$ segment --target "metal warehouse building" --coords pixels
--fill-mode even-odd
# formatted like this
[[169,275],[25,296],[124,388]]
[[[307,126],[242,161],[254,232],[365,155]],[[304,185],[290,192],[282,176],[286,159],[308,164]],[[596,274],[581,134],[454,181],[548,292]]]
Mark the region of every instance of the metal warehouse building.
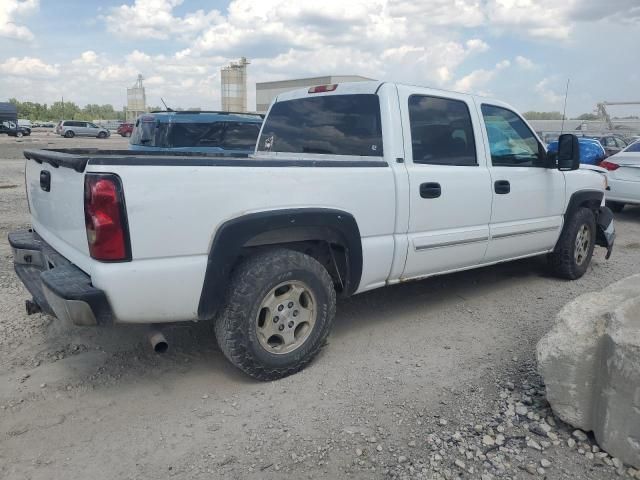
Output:
[[258,113],[266,113],[272,100],[279,94],[289,91],[302,88],[307,88],[311,86],[339,83],[365,81],[369,81],[373,79],[355,75],[333,75],[327,76],[269,82],[256,83],[256,109]]

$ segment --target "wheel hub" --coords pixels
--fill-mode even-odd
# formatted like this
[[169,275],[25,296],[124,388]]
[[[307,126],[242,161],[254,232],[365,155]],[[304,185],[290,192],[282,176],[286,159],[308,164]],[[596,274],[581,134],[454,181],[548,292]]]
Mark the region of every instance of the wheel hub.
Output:
[[582,265],[584,262],[588,254],[590,246],[591,238],[589,227],[584,223],[579,229],[577,234],[576,239],[574,254],[574,258],[577,265]]
[[300,281],[288,281],[280,284],[273,288],[262,300],[256,319],[256,332],[259,343],[267,351],[274,354],[284,354],[289,353],[297,349],[306,341],[313,329],[317,317],[316,302],[312,292],[306,284]]

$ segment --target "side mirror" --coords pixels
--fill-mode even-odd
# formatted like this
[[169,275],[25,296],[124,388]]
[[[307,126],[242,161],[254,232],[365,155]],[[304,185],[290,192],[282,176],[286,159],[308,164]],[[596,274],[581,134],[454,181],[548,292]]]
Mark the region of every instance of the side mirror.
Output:
[[559,137],[558,143],[557,164],[558,171],[566,171],[577,170],[580,165],[580,150],[578,137],[572,134],[564,134]]

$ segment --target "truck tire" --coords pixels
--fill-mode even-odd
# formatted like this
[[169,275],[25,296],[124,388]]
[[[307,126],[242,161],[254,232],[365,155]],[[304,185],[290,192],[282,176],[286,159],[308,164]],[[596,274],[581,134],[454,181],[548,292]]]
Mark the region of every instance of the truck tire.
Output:
[[596,224],[594,212],[587,208],[581,207],[574,212],[565,225],[553,253],[549,254],[549,264],[554,274],[558,277],[573,280],[582,277],[586,271],[591,261],[596,237]]
[[612,201],[606,201],[606,206],[611,209],[614,213],[620,213],[624,209],[625,205],[624,203]]
[[332,280],[326,269],[312,257],[299,252],[282,248],[277,248],[261,252],[243,261],[233,272],[225,304],[215,321],[215,332],[218,343],[225,356],[237,367],[254,378],[265,381],[279,379],[300,371],[313,359],[323,345],[331,327],[335,313],[336,296]]
[[69,130],[70,131],[66,131],[64,136],[67,138],[72,138],[76,135],[75,134],[73,131]]

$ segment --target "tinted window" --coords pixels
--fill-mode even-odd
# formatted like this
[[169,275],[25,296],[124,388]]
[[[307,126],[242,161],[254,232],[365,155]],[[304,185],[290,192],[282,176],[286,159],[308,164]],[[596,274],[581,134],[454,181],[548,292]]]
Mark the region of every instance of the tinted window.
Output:
[[621,148],[625,148],[627,146],[626,142],[621,139],[617,137],[615,137],[615,140],[617,147]]
[[224,131],[224,124],[220,122],[214,123],[175,123],[170,125],[169,131],[167,137],[167,147],[217,147],[221,144]]
[[630,145],[625,151],[628,152],[640,152],[640,141],[636,141],[636,142]]
[[535,136],[522,119],[513,112],[504,108],[488,105],[482,105],[482,112],[489,142],[492,161],[493,166],[522,166],[545,167],[545,158],[543,149]]
[[146,119],[137,119],[130,141],[131,144],[153,147],[154,146],[159,147],[166,146],[167,124],[161,124],[151,117],[146,117]]
[[246,123],[230,122],[226,124],[223,142],[221,146],[226,149],[238,149],[247,150],[254,149],[260,128],[260,124],[254,123]]
[[414,163],[420,163],[446,165],[477,165],[474,135],[469,110],[465,102],[461,101],[434,97],[413,95],[409,99],[409,109],[413,158]]
[[383,156],[383,150],[379,101],[377,96],[372,94],[308,97],[275,103],[266,119],[258,145],[258,150],[263,151],[363,156]]

